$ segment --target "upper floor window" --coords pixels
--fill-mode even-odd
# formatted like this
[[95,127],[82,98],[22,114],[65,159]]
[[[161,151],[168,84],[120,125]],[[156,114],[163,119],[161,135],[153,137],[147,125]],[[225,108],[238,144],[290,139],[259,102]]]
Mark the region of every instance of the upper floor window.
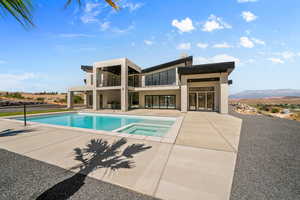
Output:
[[145,80],[145,84],[146,86],[157,85],[175,85],[176,83],[176,68],[172,69],[156,73],[150,74],[151,75],[146,75]]

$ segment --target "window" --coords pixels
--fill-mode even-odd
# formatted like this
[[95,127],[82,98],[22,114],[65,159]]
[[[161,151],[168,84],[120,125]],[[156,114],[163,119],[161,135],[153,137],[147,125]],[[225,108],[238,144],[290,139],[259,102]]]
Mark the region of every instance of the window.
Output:
[[146,86],[157,85],[175,85],[176,83],[176,69],[174,68],[172,69],[156,73],[150,74],[151,75],[146,75],[146,79],[145,84]]
[[159,73],[156,73],[151,76],[153,76],[152,83],[154,85],[161,85],[160,82],[160,80]]
[[153,85],[152,82],[152,73],[151,75],[147,75],[145,78],[145,82],[146,80],[145,84],[146,86]]
[[215,90],[214,87],[191,87],[190,86],[189,91],[214,91]]
[[91,74],[90,79],[90,84],[93,85],[93,74]]
[[159,109],[160,108],[159,97],[160,96],[152,96],[152,103],[153,101],[152,107],[155,109]]
[[145,108],[158,109],[176,109],[176,95],[146,95],[145,98]]
[[147,96],[149,95],[145,96],[145,108],[152,108],[152,96]]
[[172,69],[167,71],[168,72],[167,79],[168,82],[166,83],[169,85],[175,85],[176,83],[176,69]]

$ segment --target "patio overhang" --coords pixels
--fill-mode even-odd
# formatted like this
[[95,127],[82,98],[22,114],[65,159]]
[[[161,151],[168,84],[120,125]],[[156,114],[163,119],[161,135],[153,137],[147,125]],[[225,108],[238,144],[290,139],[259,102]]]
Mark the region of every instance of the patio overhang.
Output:
[[235,67],[235,63],[233,62],[223,62],[221,63],[204,64],[200,65],[194,65],[186,67],[178,67],[178,73],[181,75],[202,74],[215,73],[222,73],[226,72],[229,74],[233,71]]

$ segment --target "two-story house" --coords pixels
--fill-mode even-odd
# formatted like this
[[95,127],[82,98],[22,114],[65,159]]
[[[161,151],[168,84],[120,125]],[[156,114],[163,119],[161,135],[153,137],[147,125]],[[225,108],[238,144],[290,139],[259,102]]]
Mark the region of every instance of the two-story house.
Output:
[[106,109],[120,109],[123,111],[136,108],[153,109],[177,109],[183,112],[192,111],[214,111],[222,113],[228,113],[228,86],[233,82],[228,80],[228,77],[234,68],[234,62],[229,62],[198,65],[193,65],[193,57],[189,56],[148,68],[143,69],[128,59],[124,58],[97,62],[90,66],[80,66],[86,73],[85,85],[69,88],[67,101],[70,109],[73,105],[73,92],[84,92],[85,105],[93,110]]

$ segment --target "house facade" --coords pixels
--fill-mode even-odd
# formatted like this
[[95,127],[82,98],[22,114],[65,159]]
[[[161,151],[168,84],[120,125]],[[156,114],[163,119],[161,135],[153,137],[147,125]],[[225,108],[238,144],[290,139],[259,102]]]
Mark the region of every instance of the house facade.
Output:
[[81,65],[81,69],[86,73],[85,85],[69,88],[67,100],[69,109],[73,107],[73,97],[76,92],[84,92],[84,102],[87,107],[94,110],[109,109],[119,109],[123,111],[140,108],[147,109],[177,109],[183,112],[192,111],[213,111],[223,113],[228,113],[228,88],[232,81],[228,80],[229,75],[234,69],[234,62],[229,62],[198,65],[193,65],[193,57],[189,56],[148,68],[143,69],[128,59],[124,58],[97,62],[90,66]]

